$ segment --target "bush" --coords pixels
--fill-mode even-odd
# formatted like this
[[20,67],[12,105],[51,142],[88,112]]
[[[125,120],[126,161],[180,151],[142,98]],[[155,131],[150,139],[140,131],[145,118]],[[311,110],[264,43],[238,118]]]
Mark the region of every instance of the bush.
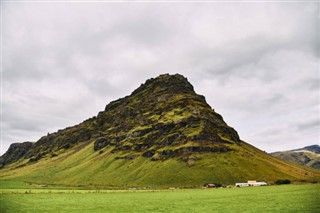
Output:
[[291,182],[291,181],[286,179],[284,180],[279,180],[275,181],[275,184],[279,185],[284,184],[290,184]]
[[215,183],[213,184],[217,187],[221,187],[224,186],[220,183]]

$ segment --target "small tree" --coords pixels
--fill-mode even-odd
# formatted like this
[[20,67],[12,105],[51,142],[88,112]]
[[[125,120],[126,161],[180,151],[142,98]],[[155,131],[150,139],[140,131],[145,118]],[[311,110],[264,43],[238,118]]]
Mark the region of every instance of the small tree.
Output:
[[275,181],[275,184],[279,185],[284,184],[289,184],[292,182],[290,180],[286,179],[282,180],[279,180]]

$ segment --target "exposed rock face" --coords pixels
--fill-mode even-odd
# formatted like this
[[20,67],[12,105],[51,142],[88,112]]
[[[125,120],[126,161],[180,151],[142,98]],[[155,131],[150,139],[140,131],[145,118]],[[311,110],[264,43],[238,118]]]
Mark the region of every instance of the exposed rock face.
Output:
[[214,112],[206,102],[204,97],[195,93],[193,86],[189,83],[187,79],[180,75],[162,75],[156,78],[148,80],[143,84],[129,96],[110,103],[106,108],[104,112],[100,112],[97,117],[98,125],[96,129],[100,130],[104,134],[94,142],[94,149],[97,150],[110,146],[114,147],[113,151],[128,150],[135,152],[141,152],[143,157],[151,157],[157,153],[160,159],[164,159],[194,152],[221,152],[230,150],[223,145],[225,143],[240,142],[237,132],[226,124],[220,115]]
[[226,152],[231,150],[224,145],[230,143],[240,143],[241,141],[236,131],[225,123],[220,115],[215,112],[206,102],[204,96],[196,94],[192,86],[185,77],[178,74],[174,75],[165,74],[153,79],[148,80],[128,96],[112,102],[106,106],[104,111],[100,112],[97,116],[89,119],[80,124],[43,137],[32,146],[32,148],[17,156],[14,160],[6,161],[3,165],[11,163],[22,158],[28,158],[31,162],[36,161],[47,155],[53,155],[58,150],[71,148],[76,144],[91,141],[94,145],[94,150],[96,151],[110,148],[112,153],[127,153],[125,159],[129,160],[141,156],[155,160],[164,160],[168,158],[181,157],[194,153],[215,152]]
[[33,144],[32,142],[24,142],[22,143],[15,143],[11,144],[8,150],[0,159],[0,168],[7,164],[9,164],[15,162],[24,156],[31,148]]

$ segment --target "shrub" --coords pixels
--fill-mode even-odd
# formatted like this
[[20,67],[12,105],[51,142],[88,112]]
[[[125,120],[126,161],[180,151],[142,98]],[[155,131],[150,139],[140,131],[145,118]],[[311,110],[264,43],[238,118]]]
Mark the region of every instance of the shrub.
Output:
[[279,185],[284,184],[289,184],[292,182],[290,180],[286,179],[284,180],[279,180],[275,181],[275,184]]
[[217,187],[221,187],[224,186],[220,183],[215,183],[213,184]]

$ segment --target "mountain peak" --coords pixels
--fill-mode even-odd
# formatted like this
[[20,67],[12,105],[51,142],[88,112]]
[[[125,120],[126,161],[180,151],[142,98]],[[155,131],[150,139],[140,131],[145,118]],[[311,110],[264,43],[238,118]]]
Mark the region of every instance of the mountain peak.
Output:
[[[126,144],[126,149],[142,152],[142,156],[146,156],[152,159],[166,159],[175,156],[183,156],[194,152],[220,152],[231,151],[225,144],[241,142],[236,131],[224,122],[222,116],[213,111],[206,101],[204,96],[196,94],[190,82],[183,76],[179,74],[172,75],[164,74],[154,78],[149,79],[131,94],[131,95],[113,102],[107,105],[104,112],[99,113],[97,118],[102,125],[107,125],[112,128],[109,135],[104,139],[96,141],[93,149],[98,150],[110,146],[110,141],[114,141],[120,146],[114,150],[124,149],[121,144]],[[125,132],[119,137],[120,132]],[[183,145],[182,150],[178,147]]]
[[147,89],[151,91],[156,94],[163,93],[194,93],[194,91],[193,87],[186,77],[182,76],[184,75],[176,74],[172,75],[168,74],[162,74],[155,78],[153,78],[149,79],[132,93],[132,95],[138,94],[142,91]]

